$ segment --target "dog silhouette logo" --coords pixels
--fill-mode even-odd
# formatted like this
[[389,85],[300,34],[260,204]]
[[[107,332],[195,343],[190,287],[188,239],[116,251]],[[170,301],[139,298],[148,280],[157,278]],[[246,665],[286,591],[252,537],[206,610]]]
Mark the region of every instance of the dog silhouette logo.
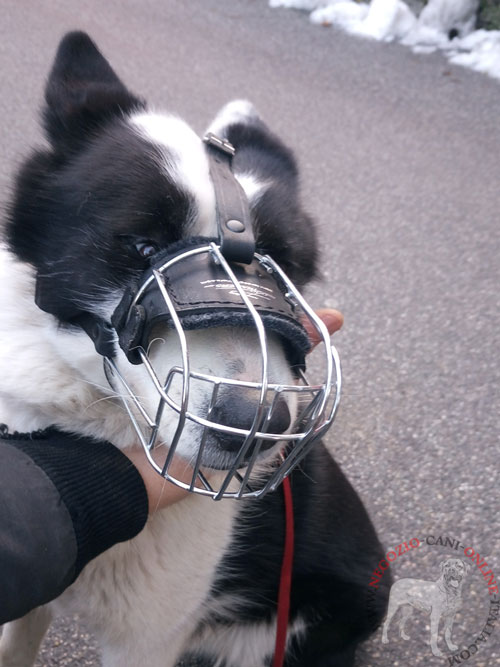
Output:
[[405,640],[411,639],[406,630],[407,623],[416,609],[430,614],[430,644],[433,655],[439,657],[444,655],[438,646],[439,627],[442,619],[444,623],[444,637],[449,651],[456,651],[459,647],[452,642],[452,632],[455,616],[462,605],[462,588],[467,574],[470,568],[470,564],[458,558],[448,558],[440,563],[440,576],[434,581],[406,578],[399,579],[391,586],[387,616],[382,629],[382,643],[389,643],[388,633],[391,622],[398,610],[402,608],[399,624],[399,635]]

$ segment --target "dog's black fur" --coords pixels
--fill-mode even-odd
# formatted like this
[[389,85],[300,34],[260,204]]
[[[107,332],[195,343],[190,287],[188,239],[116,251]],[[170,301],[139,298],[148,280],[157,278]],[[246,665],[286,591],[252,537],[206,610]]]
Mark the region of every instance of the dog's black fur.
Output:
[[[119,294],[147,265],[149,258],[140,256],[141,243],[148,242],[155,251],[190,235],[191,224],[197,215],[197,203],[183,186],[159,171],[151,156],[154,148],[126,125],[127,113],[146,108],[143,101],[128,91],[86,35],[73,32],[62,41],[46,90],[44,122],[50,145],[32,155],[18,176],[7,228],[7,241],[14,254],[44,276],[54,296],[62,326],[77,310],[100,313],[110,294]],[[343,667],[353,664],[356,643],[368,636],[384,615],[389,584],[387,576],[369,610],[367,598],[371,573],[384,554],[360,498],[322,445],[318,445],[291,477],[294,504],[296,540],[291,603],[291,623],[301,618],[305,628],[300,640],[292,640],[285,663],[287,667]],[[298,203],[297,168],[291,152],[256,118],[249,123],[234,123],[227,128],[227,137],[237,148],[234,167],[258,174],[260,179],[273,183],[254,204],[252,211],[258,247],[271,255],[297,283],[303,285],[317,273],[317,250],[313,224]],[[231,618],[208,610],[197,631],[200,636],[220,624],[241,624],[274,620],[284,538],[284,512],[282,494],[277,491],[259,500],[242,504],[231,547],[220,564],[212,588],[212,600],[235,593],[240,600]],[[214,665],[218,657],[203,649],[182,659],[182,664]]]
[[[301,616],[308,628],[303,641],[294,641],[289,651],[285,667],[346,667],[353,664],[356,645],[374,630],[383,617],[389,588],[388,575],[370,604],[369,585],[371,573],[382,557],[382,550],[362,502],[340,469],[323,446],[319,445],[291,475],[294,502],[295,544],[290,622]],[[253,503],[249,502],[244,511],[246,521],[222,563],[213,590],[214,597],[234,592],[247,598],[247,604],[238,608],[238,623],[272,619],[275,612],[284,539],[284,505],[281,493],[272,493]],[[207,624],[219,622],[216,617],[206,620]]]
[[[145,108],[145,103],[127,90],[87,36],[81,33],[70,33],[61,43],[46,89],[46,106],[42,116],[51,147],[33,154],[19,174],[7,232],[10,246],[21,259],[34,265],[38,272],[51,279],[51,287],[60,294],[60,303],[73,302],[92,310],[103,297],[101,286],[121,288],[133,275],[147,266],[147,261],[139,256],[133,246],[137,240],[151,240],[161,249],[186,235],[187,221],[196,218],[196,205],[188,193],[172,180],[168,182],[151,157],[153,147],[129,128],[124,121],[127,114]],[[258,121],[250,126],[239,124],[228,128],[228,138],[238,148],[234,163],[235,171],[242,164],[262,178],[274,181],[253,209],[258,247],[271,254],[300,286],[313,277],[316,263],[316,244],[313,227],[297,201],[297,170],[291,152]]]

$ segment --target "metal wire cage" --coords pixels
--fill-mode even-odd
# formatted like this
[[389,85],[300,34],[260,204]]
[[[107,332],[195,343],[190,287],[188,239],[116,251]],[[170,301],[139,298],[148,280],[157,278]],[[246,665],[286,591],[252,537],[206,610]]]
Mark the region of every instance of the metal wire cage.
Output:
[[[291,281],[271,257],[255,253],[255,258],[263,269],[279,280],[286,291],[285,298],[294,304],[294,309],[310,322],[319,335],[323,358],[322,367],[323,376],[319,383],[310,384],[301,370],[296,384],[276,384],[269,381],[269,356],[265,324],[245,288],[238,279],[216,243],[209,243],[186,251],[170,259],[153,271],[152,275],[142,284],[134,298],[131,308],[140,301],[146,290],[156,285],[166,305],[180,346],[182,365],[171,367],[164,380],[158,376],[145,349],[139,348],[138,352],[158,395],[158,402],[155,414],[149,414],[112,358],[105,357],[104,366],[109,383],[120,397],[151,465],[167,480],[184,489],[219,500],[223,498],[256,498],[276,489],[282,481],[306,455],[317,440],[323,436],[332,424],[336,415],[341,395],[341,373],[339,355],[331,344],[328,330]],[[189,346],[185,331],[165,283],[164,274],[174,264],[203,253],[208,254],[212,260],[227,276],[251,316],[259,341],[261,357],[260,381],[251,382],[205,374],[191,370]],[[255,403],[255,414],[250,428],[245,429],[213,421],[213,412],[221,387],[252,389],[258,397]],[[217,475],[218,483],[216,488],[210,478],[210,471],[203,467],[203,453],[210,432],[228,434],[241,438],[242,444],[231,466],[223,476]],[[188,421],[199,425],[201,434],[198,450],[192,465],[191,482],[182,481],[172,472],[172,464],[180,438]],[[275,409],[280,398],[289,392],[300,396],[298,415],[286,433],[273,433],[269,429]],[[166,405],[178,415],[175,433],[165,453],[164,461],[158,462],[158,435]],[[190,385],[193,380],[212,386],[208,410],[204,415],[195,414],[189,410]],[[175,378],[181,378],[180,399],[175,399],[168,393]],[[273,465],[266,465],[264,476],[259,464],[264,457],[260,455],[264,448],[273,461]]]

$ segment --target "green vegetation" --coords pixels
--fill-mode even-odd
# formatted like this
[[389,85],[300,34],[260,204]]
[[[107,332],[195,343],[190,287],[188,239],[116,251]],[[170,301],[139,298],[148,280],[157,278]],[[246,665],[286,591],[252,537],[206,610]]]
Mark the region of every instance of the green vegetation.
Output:
[[500,30],[500,0],[481,0],[478,15],[477,27],[479,28]]

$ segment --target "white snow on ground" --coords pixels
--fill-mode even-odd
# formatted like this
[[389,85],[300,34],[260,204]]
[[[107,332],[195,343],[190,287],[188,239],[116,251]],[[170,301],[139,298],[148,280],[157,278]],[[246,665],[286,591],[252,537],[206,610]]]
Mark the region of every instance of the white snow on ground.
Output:
[[323,25],[334,24],[349,32],[357,32],[358,28],[362,26],[368,14],[369,9],[368,5],[355,2],[351,0],[339,0],[338,2],[316,10],[310,15],[310,20],[315,23],[320,23]]
[[368,3],[351,0],[269,0],[270,7],[285,7],[310,11],[310,20],[314,23],[322,25],[335,25],[350,33],[382,41],[398,41],[412,48],[415,53],[429,53],[440,49],[452,63],[468,67],[500,79],[500,31],[474,30],[479,0],[429,0],[417,17],[404,0],[372,0]]
[[269,7],[281,7],[297,9],[308,10],[312,10],[325,3],[318,0],[269,0]]

